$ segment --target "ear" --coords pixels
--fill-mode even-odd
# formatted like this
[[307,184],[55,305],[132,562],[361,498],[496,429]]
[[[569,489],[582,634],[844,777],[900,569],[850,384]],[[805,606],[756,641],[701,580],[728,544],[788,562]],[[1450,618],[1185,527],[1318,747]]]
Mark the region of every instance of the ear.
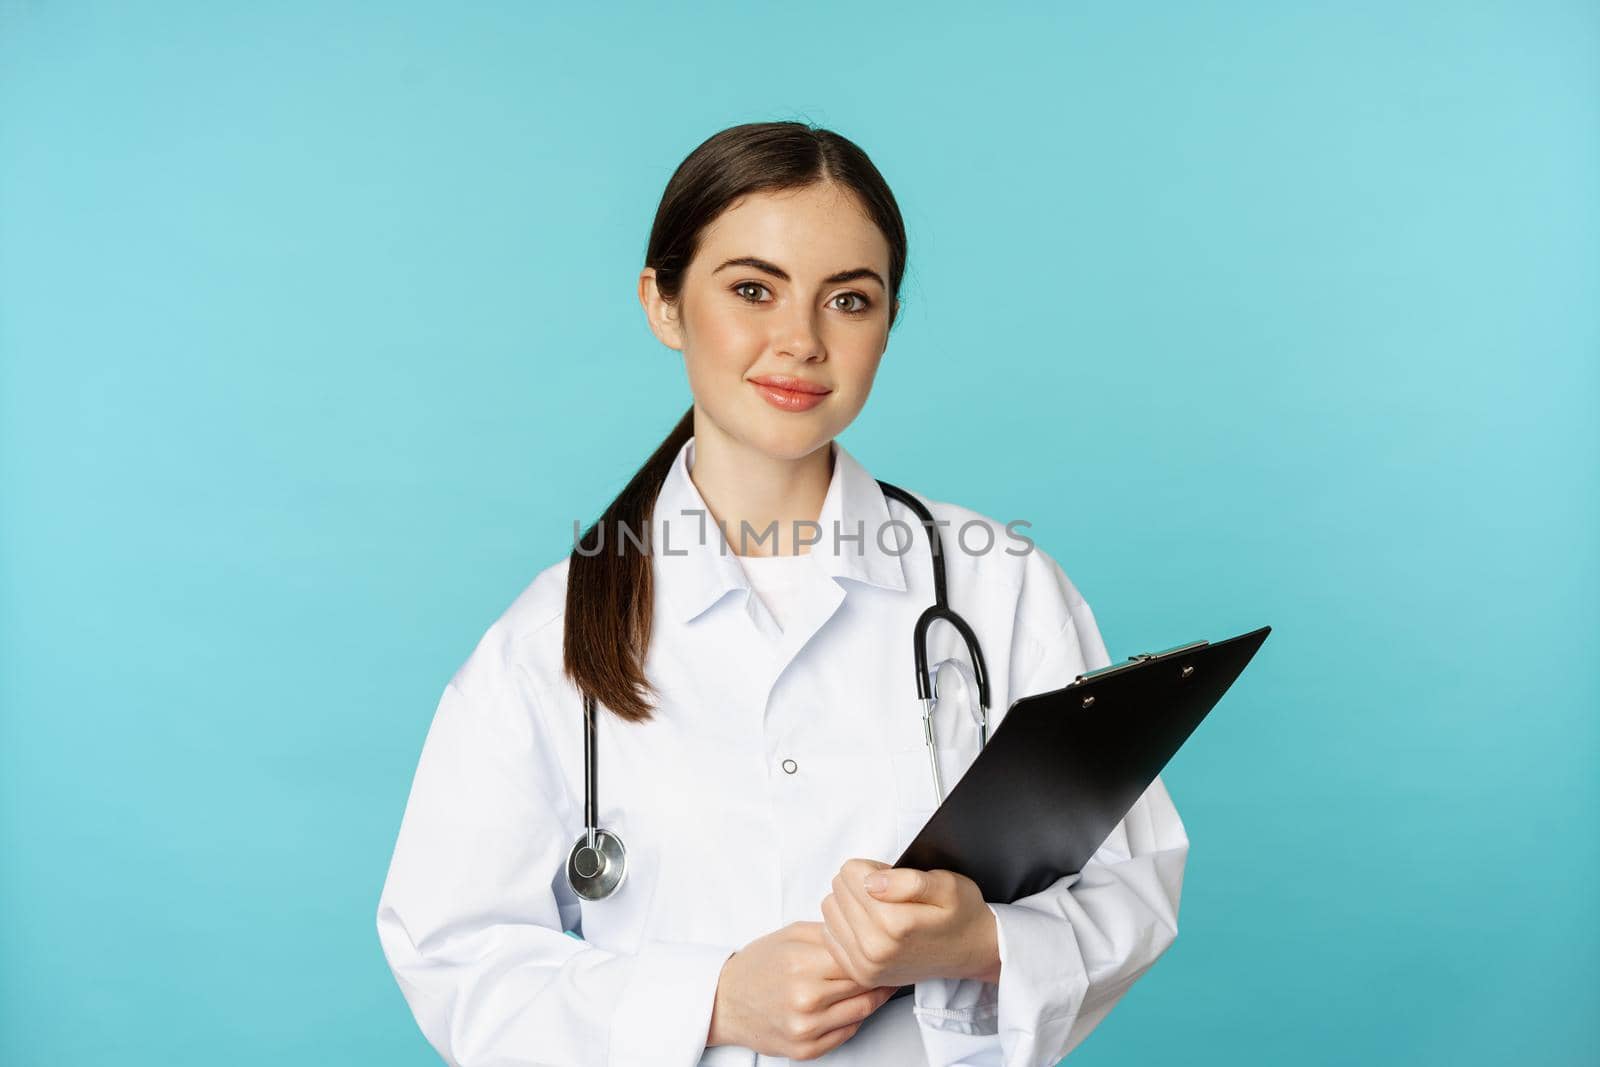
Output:
[[645,268],[641,273],[639,281],[639,299],[646,314],[649,327],[658,340],[668,347],[681,352],[684,346],[678,305],[668,301],[661,294],[656,283],[656,272],[654,268]]

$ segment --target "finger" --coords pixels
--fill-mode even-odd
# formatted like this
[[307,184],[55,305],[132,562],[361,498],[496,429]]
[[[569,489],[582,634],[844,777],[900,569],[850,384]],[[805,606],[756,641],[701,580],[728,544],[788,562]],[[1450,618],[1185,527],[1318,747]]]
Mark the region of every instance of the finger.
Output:
[[[912,868],[894,868],[871,873],[862,886],[870,898],[887,903],[939,903],[935,880],[926,872]],[[879,884],[883,888],[872,888]]]
[[895,913],[893,909],[915,906],[880,903],[864,898],[864,889],[852,889],[847,881],[837,887],[834,896],[840,898],[839,908],[851,932],[852,958],[858,962],[858,972],[865,984],[877,985],[878,968],[886,964],[890,955],[896,953],[900,944],[899,932],[905,929],[909,915]]
[[847,975],[853,975],[864,960],[860,954],[858,936],[843,913],[843,906],[837,893],[831,893],[823,899],[822,910],[824,917],[824,935],[837,963]]
[[833,954],[824,948],[817,948],[819,959],[812,972],[816,977],[808,978],[817,994],[818,1008],[825,1007],[862,992],[862,985],[849,976],[849,972]]
[[824,1031],[824,1035],[837,1029],[860,1024],[885,1002],[894,989],[885,987],[878,987],[864,991],[840,1001],[818,1016],[819,1027]]
[[863,885],[866,877],[877,871],[886,871],[892,869],[891,865],[877,860],[854,858],[845,862],[838,872],[838,876],[858,886]]
[[876,901],[866,892],[862,880],[842,873],[833,880],[833,895],[838,898],[843,916],[850,925],[858,941],[879,926],[875,910],[882,902]]
[[826,1026],[840,1017],[851,1020],[808,1043],[799,1052],[800,1057],[808,1059],[816,1057],[842,1044],[856,1034],[866,1019],[884,1003],[895,992],[894,987],[877,987],[861,992],[836,1008],[826,1018],[822,1025]]
[[807,1061],[818,1058],[849,1040],[859,1029],[861,1024],[857,1023],[837,1029],[812,1042],[807,1042],[799,1046],[789,1057],[793,1060]]
[[853,968],[845,951],[826,929],[825,923],[809,921],[792,924],[797,942],[795,949],[800,955],[805,974],[821,991],[821,1001],[825,1005],[863,991],[863,986],[849,975]]

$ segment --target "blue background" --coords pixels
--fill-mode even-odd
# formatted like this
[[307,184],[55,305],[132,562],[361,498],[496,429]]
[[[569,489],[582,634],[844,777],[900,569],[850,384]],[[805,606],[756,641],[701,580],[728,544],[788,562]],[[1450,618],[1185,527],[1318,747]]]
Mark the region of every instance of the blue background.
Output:
[[679,358],[650,337],[633,293],[649,225],[666,177],[699,140],[738,121],[799,118],[837,129],[867,148],[896,191],[911,230],[905,306],[869,405],[842,439],[877,475],[1033,528],[1094,605],[1113,657],[1273,625],[1257,663],[1167,773],[1193,841],[1178,942],[1071,1062],[1589,1064],[1600,1054],[1597,795],[1600,311],[1600,17],[1591,3],[1208,5],[1160,12],[867,5],[613,5],[591,17],[521,5],[84,5],[6,2],[0,6],[0,1061],[13,1064],[434,1063],[380,955],[373,914],[420,744],[442,686],[495,615],[614,495],[689,403]]

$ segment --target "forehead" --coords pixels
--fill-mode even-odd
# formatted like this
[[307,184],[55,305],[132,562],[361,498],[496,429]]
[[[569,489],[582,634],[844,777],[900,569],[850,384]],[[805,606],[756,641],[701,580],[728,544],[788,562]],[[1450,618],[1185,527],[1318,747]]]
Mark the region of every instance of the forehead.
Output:
[[748,255],[770,260],[797,278],[804,274],[828,275],[842,269],[869,266],[888,276],[889,247],[886,238],[866,213],[858,197],[846,187],[827,182],[797,189],[752,193],[734,202],[703,231],[695,264],[706,271],[729,258]]

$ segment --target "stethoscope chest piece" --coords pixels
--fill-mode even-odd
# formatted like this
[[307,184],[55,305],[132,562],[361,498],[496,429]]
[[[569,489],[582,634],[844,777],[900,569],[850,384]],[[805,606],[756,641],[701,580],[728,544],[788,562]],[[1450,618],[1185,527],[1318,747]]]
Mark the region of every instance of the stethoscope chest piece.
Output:
[[584,694],[585,737],[585,830],[570,849],[566,867],[569,884],[577,895],[591,901],[605,899],[614,893],[624,880],[627,866],[625,849],[619,835],[598,826],[595,702],[591,696]]
[[626,873],[626,853],[620,837],[607,830],[596,828],[593,832],[593,844],[588,830],[574,843],[567,860],[567,873],[570,885],[577,894],[587,900],[601,900],[613,894],[623,881]]

